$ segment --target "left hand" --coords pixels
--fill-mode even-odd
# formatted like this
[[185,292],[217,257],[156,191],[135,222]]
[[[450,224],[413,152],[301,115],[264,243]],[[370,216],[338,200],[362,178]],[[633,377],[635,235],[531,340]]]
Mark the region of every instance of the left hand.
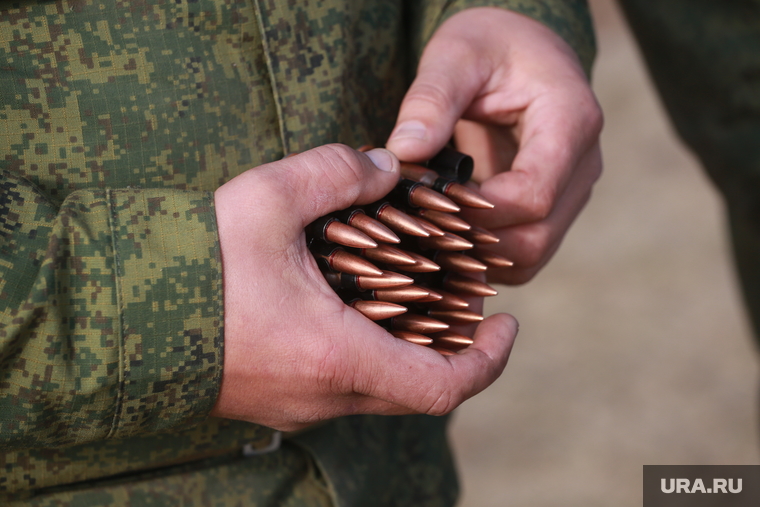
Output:
[[476,170],[473,179],[480,184],[480,192],[497,206],[495,210],[467,212],[470,221],[495,232],[501,240],[494,250],[515,262],[514,267],[489,271],[489,281],[516,284],[527,282],[545,265],[556,250],[569,227],[590,197],[591,187],[601,174],[602,165],[599,138],[602,126],[602,114],[575,53],[560,37],[541,23],[511,11],[489,7],[468,9],[451,17],[436,31],[423,52],[415,80],[404,98],[396,126],[386,146],[402,160],[420,161],[430,158],[454,136],[457,149],[474,157]]

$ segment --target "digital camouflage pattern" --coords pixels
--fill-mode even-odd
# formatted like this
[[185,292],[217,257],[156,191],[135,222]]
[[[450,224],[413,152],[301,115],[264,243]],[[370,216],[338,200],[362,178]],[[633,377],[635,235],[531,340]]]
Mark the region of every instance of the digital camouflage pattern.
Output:
[[368,416],[340,419],[294,438],[272,454],[242,459],[239,450],[246,442],[260,448],[269,444],[273,431],[257,425],[207,418],[217,395],[223,364],[223,306],[218,242],[212,191],[248,168],[328,142],[383,144],[390,130],[407,84],[420,49],[442,20],[467,7],[489,5],[511,8],[547,22],[575,48],[588,71],[594,50],[585,1],[465,0],[308,0],[289,2],[270,0],[0,1],[0,496],[0,503],[15,500],[36,505],[106,505],[110,504],[225,505],[242,502],[323,505],[331,499],[341,505],[368,505],[393,498],[398,505],[452,505],[456,496],[456,481],[445,441],[445,418]]

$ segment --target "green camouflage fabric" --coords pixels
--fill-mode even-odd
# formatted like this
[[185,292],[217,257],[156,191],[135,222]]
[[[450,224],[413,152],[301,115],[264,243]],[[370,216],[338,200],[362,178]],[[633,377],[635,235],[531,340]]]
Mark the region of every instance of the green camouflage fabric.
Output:
[[594,46],[584,1],[308,0],[293,2],[268,0],[0,1],[0,502],[39,505],[330,505],[452,505],[458,488],[445,437],[446,418],[366,416],[340,419],[293,438],[273,453],[242,459],[242,445],[264,448],[272,441],[273,430],[258,425],[208,418],[218,392],[223,365],[224,321],[219,250],[212,191],[248,168],[326,143],[382,144],[390,131],[420,49],[441,22],[466,7],[489,5],[512,8],[545,22],[569,41],[589,70]]
[[760,0],[675,0],[664,2],[641,0],[621,0],[622,5],[639,42],[659,92],[679,134],[697,155],[725,199],[738,274],[757,339],[760,339],[760,175]]

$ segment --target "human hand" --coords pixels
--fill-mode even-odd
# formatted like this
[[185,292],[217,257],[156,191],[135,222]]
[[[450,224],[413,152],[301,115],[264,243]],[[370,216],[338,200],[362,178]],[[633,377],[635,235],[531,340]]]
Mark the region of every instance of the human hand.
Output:
[[494,210],[483,211],[467,210],[464,215],[473,223],[489,229],[500,237],[500,243],[489,248],[515,262],[513,268],[489,269],[489,281],[516,284],[527,282],[546,264],[558,247],[567,230],[590,197],[592,184],[600,177],[602,165],[599,138],[603,122],[601,112],[578,60],[572,49],[549,28],[520,14],[497,8],[472,8],[454,15],[438,29],[427,45],[421,59],[417,76],[402,104],[396,126],[386,146],[402,160],[419,161],[432,157],[454,135],[457,149],[474,157],[475,163],[474,181],[480,183],[480,192],[497,206]]
[[425,413],[443,415],[493,382],[505,367],[517,329],[515,319],[503,314],[493,316],[479,324],[474,344],[459,354],[445,358],[433,350],[399,340],[342,302],[325,281],[306,245],[304,227],[315,219],[333,211],[378,200],[392,189],[399,177],[399,161],[386,150],[372,150],[365,155],[340,145],[328,145],[247,171],[219,188],[214,195],[223,263],[225,351],[223,377],[213,416],[246,420],[289,432],[337,416],[362,413],[391,414]]

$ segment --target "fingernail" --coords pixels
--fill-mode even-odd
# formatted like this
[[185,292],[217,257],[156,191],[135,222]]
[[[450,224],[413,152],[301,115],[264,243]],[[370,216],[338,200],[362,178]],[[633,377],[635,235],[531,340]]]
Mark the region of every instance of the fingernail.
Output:
[[387,150],[381,149],[373,149],[365,153],[372,161],[377,168],[383,171],[390,172],[393,170],[393,160],[390,154]]
[[426,126],[422,122],[415,120],[410,120],[398,125],[391,135],[389,140],[408,139],[412,139],[425,140],[427,132]]

